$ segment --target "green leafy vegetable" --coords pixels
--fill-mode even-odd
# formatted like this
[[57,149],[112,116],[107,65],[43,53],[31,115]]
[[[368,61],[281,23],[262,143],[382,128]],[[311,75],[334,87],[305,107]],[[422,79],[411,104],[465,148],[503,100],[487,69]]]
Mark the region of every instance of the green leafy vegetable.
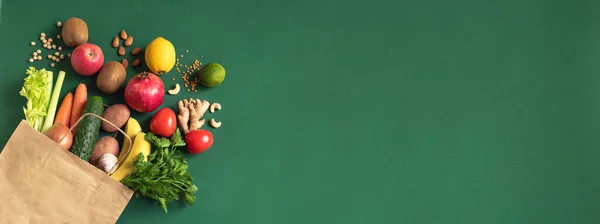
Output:
[[123,184],[136,192],[136,196],[142,195],[157,200],[167,214],[167,204],[173,201],[182,200],[189,205],[193,205],[195,200],[195,192],[199,189],[192,183],[193,179],[187,170],[188,166],[186,159],[177,148],[186,145],[178,128],[170,139],[159,137],[149,132],[144,138],[152,145],[152,152],[148,157],[147,163],[143,161],[144,156],[140,153],[137,159],[133,161],[134,171],[128,176],[121,181]]
[[26,107],[23,108],[26,120],[35,130],[42,131],[43,122],[46,115],[52,91],[52,87],[53,73],[44,69],[38,70],[30,66],[26,73],[28,76],[24,79],[24,83],[19,94],[27,99]]
[[58,75],[56,83],[51,96],[50,102],[48,106],[47,116],[45,118],[44,123],[42,128],[42,132],[44,132],[51,127],[54,122],[54,119],[56,114],[56,110],[58,105],[58,101],[60,93],[66,73],[64,71],[60,71]]

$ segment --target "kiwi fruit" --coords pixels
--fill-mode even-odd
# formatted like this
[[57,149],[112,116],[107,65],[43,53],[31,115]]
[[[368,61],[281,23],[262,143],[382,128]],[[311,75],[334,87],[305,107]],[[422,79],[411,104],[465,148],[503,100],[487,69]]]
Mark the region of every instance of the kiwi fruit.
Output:
[[99,72],[96,82],[98,89],[102,92],[107,94],[111,94],[116,93],[124,82],[126,77],[126,71],[123,65],[116,61],[112,61],[105,63]]
[[74,17],[67,20],[62,26],[62,38],[65,43],[70,46],[78,46],[88,42],[88,27],[86,23],[81,18]]

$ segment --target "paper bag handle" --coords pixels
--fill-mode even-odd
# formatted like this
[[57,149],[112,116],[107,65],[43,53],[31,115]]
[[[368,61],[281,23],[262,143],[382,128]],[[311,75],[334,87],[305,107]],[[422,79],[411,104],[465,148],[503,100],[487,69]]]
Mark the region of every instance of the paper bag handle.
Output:
[[[106,122],[118,130],[129,142],[130,143],[128,148],[127,149],[127,153],[123,155],[129,155],[129,152],[130,154],[133,143],[130,137],[122,130],[114,124],[111,122],[96,114],[92,113],[85,113],[69,128],[69,132],[71,132],[78,125],[80,121],[82,121],[84,117],[89,116],[93,116],[98,118],[101,120]],[[117,162],[116,164],[121,164],[126,158],[128,156],[124,156],[125,158],[120,158]],[[67,136],[68,132],[59,140],[61,141]]]

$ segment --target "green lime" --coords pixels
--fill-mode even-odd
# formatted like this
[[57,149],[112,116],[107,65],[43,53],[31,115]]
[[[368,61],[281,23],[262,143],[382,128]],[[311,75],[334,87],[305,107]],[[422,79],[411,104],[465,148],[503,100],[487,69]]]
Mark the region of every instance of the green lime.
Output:
[[201,84],[207,87],[214,87],[219,85],[223,82],[226,75],[226,72],[223,66],[217,63],[209,63],[204,66],[199,72],[199,76]]

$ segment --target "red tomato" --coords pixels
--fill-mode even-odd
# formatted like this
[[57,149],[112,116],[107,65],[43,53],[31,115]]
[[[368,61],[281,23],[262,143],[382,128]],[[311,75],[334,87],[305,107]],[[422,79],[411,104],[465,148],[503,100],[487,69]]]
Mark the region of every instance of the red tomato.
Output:
[[212,146],[214,140],[211,132],[207,130],[200,129],[198,130],[194,130],[189,132],[185,137],[186,142],[187,146],[189,152],[193,154],[199,154],[205,151]]
[[167,108],[163,108],[156,113],[152,118],[150,122],[150,131],[155,134],[161,136],[166,137],[170,137],[175,131],[177,127],[177,123],[176,116],[173,110]]

